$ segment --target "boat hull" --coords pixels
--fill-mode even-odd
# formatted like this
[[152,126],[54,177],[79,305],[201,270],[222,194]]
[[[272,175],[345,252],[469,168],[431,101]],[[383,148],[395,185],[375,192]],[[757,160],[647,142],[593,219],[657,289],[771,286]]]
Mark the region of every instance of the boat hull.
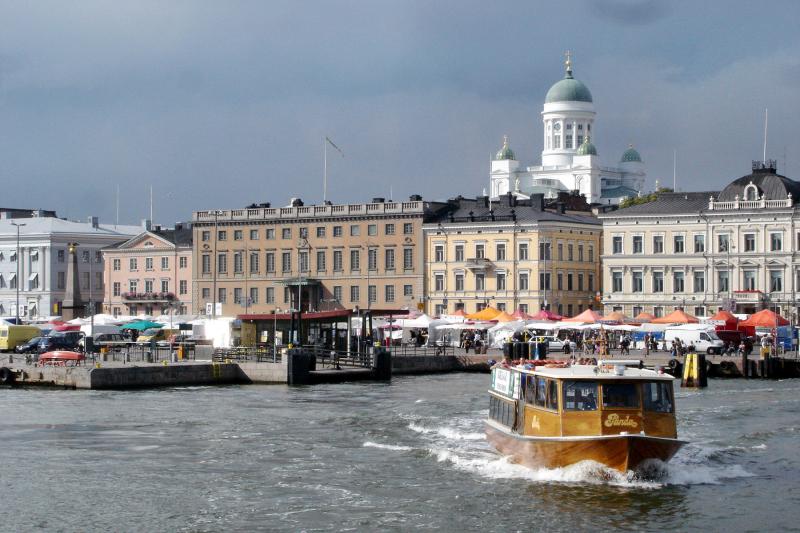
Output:
[[510,457],[513,462],[532,468],[554,468],[567,466],[585,460],[591,460],[622,472],[634,470],[647,460],[656,459],[667,463],[685,442],[675,439],[663,438],[640,435],[611,435],[591,437],[525,437],[511,433],[490,422],[486,422],[487,441],[501,453]]

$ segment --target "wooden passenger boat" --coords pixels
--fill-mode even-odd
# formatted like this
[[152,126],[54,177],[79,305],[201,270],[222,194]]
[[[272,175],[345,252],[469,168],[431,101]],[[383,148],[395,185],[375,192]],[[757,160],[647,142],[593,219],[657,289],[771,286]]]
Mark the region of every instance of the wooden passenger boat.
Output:
[[560,364],[496,366],[492,369],[489,418],[486,423],[486,432],[489,443],[513,461],[531,467],[562,467],[585,460],[592,460],[622,472],[636,469],[652,458],[667,462],[685,442],[677,440],[673,385],[673,377],[642,368],[640,361],[601,361],[594,365],[570,365]]

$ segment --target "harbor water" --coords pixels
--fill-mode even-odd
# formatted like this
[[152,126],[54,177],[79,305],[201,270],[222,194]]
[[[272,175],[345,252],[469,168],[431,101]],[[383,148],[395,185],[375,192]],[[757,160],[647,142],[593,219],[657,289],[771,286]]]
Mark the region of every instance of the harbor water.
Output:
[[682,530],[749,531],[790,530],[800,525],[800,381],[712,380],[707,390],[677,392],[679,437],[690,441],[666,467],[643,477],[621,475],[586,462],[563,469],[532,470],[509,463],[487,446],[483,434],[489,376],[485,374],[450,374],[396,378],[390,383],[360,383],[294,388],[279,386],[186,387],[141,391],[77,391],[34,389],[0,389],[0,466],[1,531],[251,531],[255,530],[362,531],[432,529],[443,531],[620,530]]

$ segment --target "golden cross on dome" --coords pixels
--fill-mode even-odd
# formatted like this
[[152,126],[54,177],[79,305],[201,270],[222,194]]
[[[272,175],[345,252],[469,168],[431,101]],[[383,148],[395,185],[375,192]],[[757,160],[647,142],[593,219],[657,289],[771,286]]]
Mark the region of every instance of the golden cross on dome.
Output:
[[569,73],[572,71],[571,52],[572,51],[568,50],[564,54],[566,59],[565,62],[566,71]]

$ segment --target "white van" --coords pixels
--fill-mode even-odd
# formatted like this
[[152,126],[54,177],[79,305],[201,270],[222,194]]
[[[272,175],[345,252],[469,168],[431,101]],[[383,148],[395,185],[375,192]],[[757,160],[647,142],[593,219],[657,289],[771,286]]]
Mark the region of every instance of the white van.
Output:
[[684,326],[669,327],[665,329],[664,337],[669,345],[672,340],[679,339],[684,347],[694,345],[695,351],[699,353],[704,352],[708,354],[721,354],[724,347],[724,342],[718,337],[713,329],[704,328],[695,326],[688,325]]

